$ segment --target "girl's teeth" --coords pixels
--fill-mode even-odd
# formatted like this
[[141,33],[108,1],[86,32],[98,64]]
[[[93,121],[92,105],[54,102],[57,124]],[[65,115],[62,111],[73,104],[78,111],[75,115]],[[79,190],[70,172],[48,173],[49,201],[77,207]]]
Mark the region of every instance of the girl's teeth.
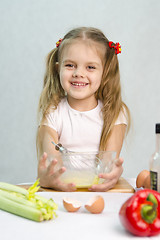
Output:
[[85,86],[87,84],[85,83],[72,83],[73,85],[80,86]]

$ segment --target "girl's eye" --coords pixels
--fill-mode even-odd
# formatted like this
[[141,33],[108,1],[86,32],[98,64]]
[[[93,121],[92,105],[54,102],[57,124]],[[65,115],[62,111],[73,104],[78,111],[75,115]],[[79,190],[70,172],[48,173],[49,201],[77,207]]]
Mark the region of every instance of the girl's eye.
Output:
[[93,66],[88,66],[89,71],[90,70],[94,70],[96,68]]
[[69,68],[73,68],[75,66],[72,64],[66,64],[65,67]]

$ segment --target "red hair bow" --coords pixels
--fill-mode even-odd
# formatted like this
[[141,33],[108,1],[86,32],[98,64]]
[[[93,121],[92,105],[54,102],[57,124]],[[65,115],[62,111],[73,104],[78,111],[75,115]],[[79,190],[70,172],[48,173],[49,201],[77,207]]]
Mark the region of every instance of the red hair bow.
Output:
[[56,43],[56,44],[57,49],[61,43],[63,39],[60,38]]
[[112,48],[116,49],[115,50],[115,54],[117,54],[121,53],[121,45],[118,43],[116,43],[116,44],[111,41],[109,43],[109,47]]

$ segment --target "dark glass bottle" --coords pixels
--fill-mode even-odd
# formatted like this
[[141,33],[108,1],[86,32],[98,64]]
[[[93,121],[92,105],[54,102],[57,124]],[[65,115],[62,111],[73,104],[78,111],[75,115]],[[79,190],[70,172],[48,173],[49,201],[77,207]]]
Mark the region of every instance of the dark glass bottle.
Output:
[[150,162],[150,169],[151,185],[151,189],[155,190],[159,192],[160,192],[160,123],[157,123],[155,127],[156,139],[156,147],[155,151],[152,156]]

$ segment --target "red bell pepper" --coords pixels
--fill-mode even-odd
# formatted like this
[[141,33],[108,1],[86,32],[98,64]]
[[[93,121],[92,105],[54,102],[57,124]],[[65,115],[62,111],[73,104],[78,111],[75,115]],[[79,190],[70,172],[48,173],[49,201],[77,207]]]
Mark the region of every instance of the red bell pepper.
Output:
[[138,236],[151,236],[156,235],[160,233],[160,193],[157,192],[153,190],[148,189],[144,189],[137,192],[131,197],[122,205],[120,210],[119,213],[120,220],[123,226],[131,233]]

